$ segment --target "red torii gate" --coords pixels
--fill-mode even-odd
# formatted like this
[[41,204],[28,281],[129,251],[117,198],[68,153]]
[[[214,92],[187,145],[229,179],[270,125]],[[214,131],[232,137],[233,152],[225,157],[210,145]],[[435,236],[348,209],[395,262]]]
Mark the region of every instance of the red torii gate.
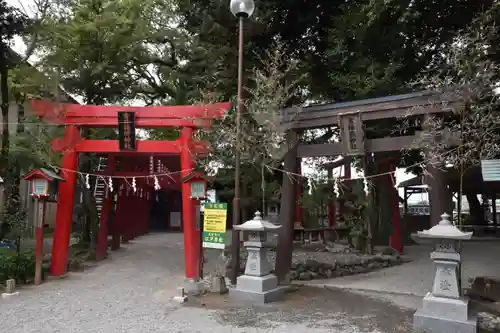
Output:
[[[55,229],[52,252],[51,275],[60,276],[66,274],[76,181],[76,172],[78,164],[78,154],[91,152],[110,155],[109,162],[103,175],[130,177],[148,175],[144,172],[115,171],[115,155],[129,155],[142,154],[159,156],[164,155],[180,155],[180,178],[188,176],[194,167],[194,156],[208,154],[208,143],[193,139],[195,129],[210,127],[213,119],[220,118],[229,110],[231,103],[227,102],[208,105],[188,106],[147,106],[143,107],[86,105],[59,103],[41,100],[29,100],[33,113],[47,122],[66,126],[64,138],[54,139],[51,143],[52,149],[63,154],[61,167],[66,181],[60,183],[58,197]],[[175,127],[180,128],[180,139],[173,141],[138,140],[135,152],[120,150],[118,140],[90,140],[80,137],[80,128],[118,128],[118,112],[135,112],[135,128],[164,128]],[[190,183],[182,183],[182,223],[184,234],[185,262],[186,278],[199,279],[200,247],[200,237],[195,225],[195,201],[190,198]],[[107,220],[112,206],[111,195],[107,194],[102,206],[97,255],[99,260],[104,258],[107,247]]]

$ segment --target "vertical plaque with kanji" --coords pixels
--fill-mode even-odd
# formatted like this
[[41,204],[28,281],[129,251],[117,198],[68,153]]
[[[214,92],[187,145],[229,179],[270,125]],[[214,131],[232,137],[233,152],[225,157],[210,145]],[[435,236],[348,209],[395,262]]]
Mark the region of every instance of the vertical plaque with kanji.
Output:
[[118,118],[119,140],[119,146],[120,150],[129,150],[136,151],[135,121],[135,112],[118,112]]
[[364,142],[364,132],[362,120],[359,114],[347,114],[339,117],[339,123],[341,134],[340,138],[343,145],[345,153],[352,156],[355,155],[364,155],[365,151]]

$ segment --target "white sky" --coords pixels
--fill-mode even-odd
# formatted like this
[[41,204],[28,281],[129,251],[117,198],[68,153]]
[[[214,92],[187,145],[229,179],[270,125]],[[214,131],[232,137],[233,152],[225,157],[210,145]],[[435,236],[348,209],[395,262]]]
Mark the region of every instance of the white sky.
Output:
[[[33,0],[5,0],[9,5],[14,6],[20,9],[28,15],[32,15],[34,11],[33,8]],[[26,46],[20,38],[15,38],[12,46],[15,51],[21,54],[25,54]],[[406,174],[403,169],[398,169],[396,173],[396,178],[398,183],[404,181],[413,177],[415,175]],[[317,168],[312,168],[302,162],[302,169],[304,175],[312,175],[317,172]],[[361,175],[357,174],[355,169],[351,170],[352,175]],[[334,174],[340,172],[340,168],[334,171]],[[422,200],[419,198],[411,198],[416,201]],[[399,194],[402,195],[402,189]]]

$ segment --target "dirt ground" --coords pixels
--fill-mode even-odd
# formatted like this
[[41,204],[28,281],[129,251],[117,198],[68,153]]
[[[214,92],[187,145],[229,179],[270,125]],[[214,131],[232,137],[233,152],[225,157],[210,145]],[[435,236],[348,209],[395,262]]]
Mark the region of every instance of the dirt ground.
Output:
[[233,327],[253,327],[259,329],[259,331],[270,330],[289,324],[293,325],[302,324],[308,328],[317,329],[333,332],[366,332],[407,333],[414,332],[412,325],[412,318],[413,312],[382,301],[348,292],[330,288],[320,288],[297,286],[287,292],[285,296],[285,302],[273,303],[260,306],[251,306],[232,303],[227,295],[206,294],[195,298],[191,297],[186,306],[191,307],[202,308],[213,312],[212,316],[221,324]]

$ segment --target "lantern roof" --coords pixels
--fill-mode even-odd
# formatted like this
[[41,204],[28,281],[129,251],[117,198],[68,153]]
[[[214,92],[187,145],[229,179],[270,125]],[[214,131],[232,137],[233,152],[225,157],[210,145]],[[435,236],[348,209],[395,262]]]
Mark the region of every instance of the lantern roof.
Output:
[[45,179],[51,182],[55,180],[64,181],[66,180],[55,173],[55,172],[49,169],[45,168],[40,168],[38,169],[34,169],[24,176],[24,180],[41,179],[39,178]]
[[421,231],[418,232],[418,237],[425,238],[444,239],[467,240],[471,238],[473,233],[471,232],[463,232],[456,227],[450,220],[450,215],[445,213],[441,215],[441,220],[438,224],[427,230]]
[[180,179],[182,183],[197,181],[203,181],[207,182],[208,180],[208,178],[203,174],[199,172],[192,172],[186,176]]
[[278,225],[275,225],[269,222],[262,219],[261,214],[258,210],[255,214],[255,215],[254,219],[247,221],[244,223],[240,225],[235,225],[233,228],[237,230],[250,231],[274,231],[282,227]]

